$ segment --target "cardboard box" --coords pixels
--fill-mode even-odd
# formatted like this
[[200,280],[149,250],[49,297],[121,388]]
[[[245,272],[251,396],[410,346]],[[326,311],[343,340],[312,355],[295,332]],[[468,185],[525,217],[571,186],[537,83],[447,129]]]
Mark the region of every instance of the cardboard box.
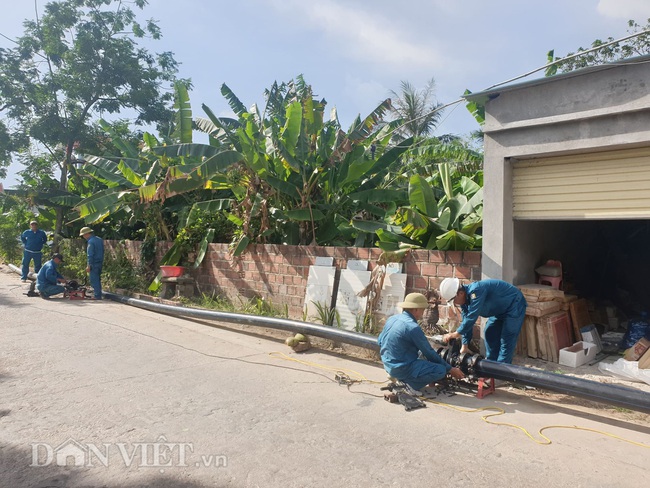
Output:
[[624,359],[628,361],[638,361],[650,348],[650,339],[642,338],[633,346],[625,351]]
[[639,359],[639,363],[638,365],[639,369],[650,369],[650,349],[648,349],[644,355]]
[[559,364],[575,368],[588,362],[594,359],[597,353],[597,346],[592,343],[581,341],[572,345],[572,346],[561,349],[559,353]]
[[544,302],[530,303],[526,309],[526,315],[536,317],[541,317],[552,313],[559,312],[561,304],[559,302],[551,301]]

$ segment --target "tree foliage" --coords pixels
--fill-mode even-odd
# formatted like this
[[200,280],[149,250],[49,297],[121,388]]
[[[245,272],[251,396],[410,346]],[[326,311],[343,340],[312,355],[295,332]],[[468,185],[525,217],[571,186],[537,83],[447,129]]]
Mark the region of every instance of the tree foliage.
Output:
[[590,48],[584,48],[580,47],[575,53],[569,53],[563,57],[554,57],[554,50],[549,51],[547,55],[547,63],[557,61],[546,69],[546,76],[551,76],[560,73],[564,73],[585,67],[604,64],[632,57],[650,54],[650,32],[645,32],[650,30],[650,19],[648,19],[646,25],[642,26],[632,19],[628,21],[628,34],[643,33],[639,35],[631,38],[571,59],[563,61],[564,58],[572,56],[575,54],[609,43],[615,40],[611,37],[604,41],[599,39],[593,41]]
[[400,81],[400,91],[398,92],[391,90],[392,105],[390,111],[396,119],[402,120],[402,125],[397,131],[405,137],[412,137],[427,136],[431,134],[442,117],[443,112],[440,108],[441,104],[436,101],[435,94],[435,81],[432,77],[427,83],[423,89],[419,90],[407,81]]
[[[170,52],[155,55],[137,46],[137,40],[147,36],[159,40],[161,32],[154,21],[139,22],[134,11],[127,3],[117,0],[60,0],[46,4],[43,15],[24,23],[25,31],[12,47],[0,47],[0,112],[3,120],[0,124],[0,156],[4,165],[8,164],[8,156],[22,150],[21,158],[28,166],[37,162],[40,169],[52,175],[56,169],[60,172],[59,191],[69,190],[69,177],[74,174],[73,160],[75,151],[96,145],[97,132],[91,121],[104,114],[117,114],[127,110],[135,114],[135,124],[157,124],[163,132],[168,133],[165,127],[170,123],[172,114],[168,107],[173,93],[164,89],[164,84],[173,81],[178,65]],[[130,4],[139,10],[144,8],[147,0],[137,0]],[[62,227],[63,211],[61,206],[56,230],[58,235]]]

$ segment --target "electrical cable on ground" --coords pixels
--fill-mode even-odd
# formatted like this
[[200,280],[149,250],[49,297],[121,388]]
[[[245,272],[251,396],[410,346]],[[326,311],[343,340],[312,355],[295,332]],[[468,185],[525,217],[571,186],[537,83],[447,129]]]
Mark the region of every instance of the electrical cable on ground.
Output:
[[[269,356],[276,359],[295,362],[310,367],[336,373],[340,378],[339,380],[332,378],[325,374],[307,370],[247,360],[242,358],[222,356],[203,352],[192,348],[126,327],[113,323],[93,318],[94,321],[115,327],[189,351],[197,353],[203,356],[225,360],[231,360],[250,364],[297,371],[321,376],[334,383],[345,384],[351,393],[380,397],[366,392],[357,392],[350,390],[350,385],[363,383],[374,384],[383,384],[388,382],[370,380],[360,373],[350,369],[332,367],[313,362],[292,358],[281,352],[276,351],[268,353]],[[551,425],[540,428],[538,433],[545,441],[536,440],[526,428],[517,424],[488,420],[489,418],[506,414],[504,409],[495,406],[472,408],[460,407],[428,398],[421,398],[427,402],[449,408],[463,413],[486,412],[495,412],[481,417],[484,422],[494,425],[511,427],[520,430],[535,443],[542,445],[552,445],[551,439],[544,435],[544,431],[552,429],[572,429],[595,433],[622,441],[640,447],[650,449],[650,445],[630,440],[617,435],[595,429],[577,426],[559,425]],[[33,307],[41,310],[62,315],[79,318],[79,316],[55,310]],[[352,373],[353,378],[347,373]],[[349,381],[345,380],[346,375]]]
[[[503,408],[493,406],[472,408],[460,407],[454,405],[425,397],[421,399],[427,402],[452,409],[463,413],[486,412],[494,412],[481,416],[482,420],[489,424],[500,426],[505,426],[517,429],[521,431],[530,439],[534,442],[541,445],[549,445],[553,443],[550,438],[543,434],[544,431],[552,429],[570,429],[591,432],[622,441],[640,447],[650,449],[650,445],[645,444],[624,438],[607,432],[589,428],[577,426],[561,425],[553,425],[545,426],[539,429],[538,434],[545,440],[538,440],[524,427],[517,424],[505,422],[496,422],[488,418],[504,415],[507,413]],[[325,370],[330,370],[341,371],[339,369],[293,358],[279,352],[273,352],[268,355],[279,359],[291,361]],[[387,382],[381,382],[370,380],[358,372],[351,370],[344,370],[351,372],[357,376],[352,383],[359,383],[382,384]],[[347,389],[353,384],[349,383]],[[364,393],[366,392],[351,392],[354,393]],[[379,396],[366,393],[371,396]]]

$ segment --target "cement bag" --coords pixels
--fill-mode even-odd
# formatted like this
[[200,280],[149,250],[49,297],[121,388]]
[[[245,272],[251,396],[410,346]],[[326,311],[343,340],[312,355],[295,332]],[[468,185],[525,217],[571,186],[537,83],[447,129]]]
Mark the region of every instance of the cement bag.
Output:
[[638,361],[626,361],[623,357],[612,363],[607,363],[601,362],[598,366],[599,370],[630,381],[643,382],[650,385],[650,370],[638,369]]

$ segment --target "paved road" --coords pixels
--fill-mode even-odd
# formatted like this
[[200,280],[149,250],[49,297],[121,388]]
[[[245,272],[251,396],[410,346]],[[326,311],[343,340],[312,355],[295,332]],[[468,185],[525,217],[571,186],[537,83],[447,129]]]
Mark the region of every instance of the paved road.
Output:
[[[466,413],[431,404],[428,408],[410,412],[372,396],[351,393],[332,381],[333,372],[281,360],[268,354],[286,349],[279,340],[164,316],[114,303],[27,298],[17,276],[0,270],[0,487],[252,487],[503,486],[641,487],[647,479],[649,450],[593,433],[562,429],[547,430],[553,445],[538,445],[517,429],[484,423],[479,413]],[[444,400],[461,407],[499,406],[508,414],[493,420],[519,424],[534,433],[545,425],[578,425],[650,444],[649,427],[609,418],[606,414],[575,410],[572,406],[551,406],[503,390],[485,400],[459,395]],[[386,379],[378,364],[347,359],[321,350],[293,357],[336,368],[352,369],[375,381]],[[351,390],[379,394],[377,385],[361,385]]]

